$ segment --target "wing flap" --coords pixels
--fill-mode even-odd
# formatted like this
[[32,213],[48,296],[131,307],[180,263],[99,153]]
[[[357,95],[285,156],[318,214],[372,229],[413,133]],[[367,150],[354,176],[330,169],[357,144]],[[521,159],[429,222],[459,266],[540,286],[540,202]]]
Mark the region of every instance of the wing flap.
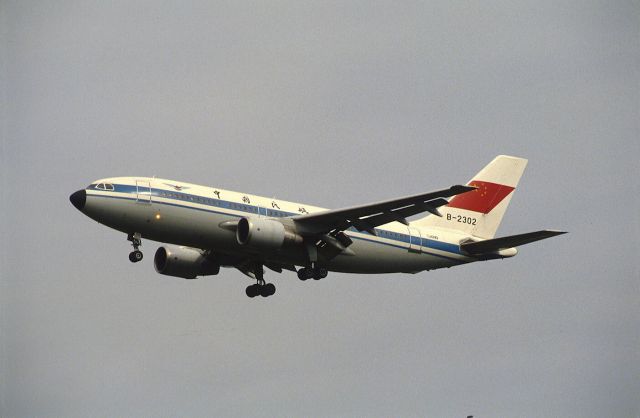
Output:
[[475,242],[471,242],[460,244],[460,248],[467,253],[475,255],[489,253],[519,246],[566,233],[565,231],[545,230],[532,232]]

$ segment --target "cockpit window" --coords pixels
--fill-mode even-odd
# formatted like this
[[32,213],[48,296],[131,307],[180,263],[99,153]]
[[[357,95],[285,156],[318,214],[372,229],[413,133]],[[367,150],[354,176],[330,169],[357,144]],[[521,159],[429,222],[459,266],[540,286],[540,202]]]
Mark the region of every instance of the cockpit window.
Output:
[[96,189],[108,191],[113,191],[114,189],[114,188],[113,184],[107,183],[100,183],[95,186]]

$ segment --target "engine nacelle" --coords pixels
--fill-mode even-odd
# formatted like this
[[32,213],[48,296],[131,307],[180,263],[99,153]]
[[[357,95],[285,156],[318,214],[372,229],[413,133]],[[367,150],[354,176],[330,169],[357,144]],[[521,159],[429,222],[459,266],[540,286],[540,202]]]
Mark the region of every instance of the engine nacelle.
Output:
[[159,248],[156,252],[154,258],[154,266],[156,271],[160,274],[189,279],[193,279],[198,278],[195,276],[214,275],[219,274],[220,265],[206,257],[201,250],[193,248],[180,246],[167,245]]
[[294,244],[303,244],[303,238],[295,232],[288,229],[280,222],[276,220],[255,218],[241,218],[238,222],[236,232],[236,236],[238,244],[263,249],[276,250],[281,248],[285,245]]

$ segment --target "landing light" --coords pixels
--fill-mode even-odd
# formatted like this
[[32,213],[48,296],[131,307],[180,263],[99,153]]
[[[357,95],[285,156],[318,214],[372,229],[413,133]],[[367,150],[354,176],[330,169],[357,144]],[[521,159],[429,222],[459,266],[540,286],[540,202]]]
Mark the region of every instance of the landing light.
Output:
[[157,220],[160,220],[161,218],[160,212],[159,214],[158,212],[155,216],[156,221]]

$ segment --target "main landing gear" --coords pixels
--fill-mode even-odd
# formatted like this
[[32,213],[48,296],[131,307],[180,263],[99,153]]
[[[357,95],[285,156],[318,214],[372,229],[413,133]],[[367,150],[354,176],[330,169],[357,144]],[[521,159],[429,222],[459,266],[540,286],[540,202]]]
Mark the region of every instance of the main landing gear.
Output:
[[257,283],[249,286],[246,289],[246,295],[251,298],[258,296],[267,297],[275,294],[276,289],[274,284],[270,283],[265,283],[263,276],[264,275],[263,271],[262,266],[260,266],[254,270],[255,278],[256,276]]
[[246,295],[251,298],[258,296],[267,297],[275,294],[276,289],[274,284],[270,283],[263,284],[259,283],[251,285],[246,288]]
[[138,247],[142,245],[141,240],[141,233],[128,234],[127,240],[132,242],[132,245],[134,249],[129,255],[129,260],[134,263],[141,261],[143,258],[143,254]]
[[313,265],[310,267],[303,267],[297,271],[298,278],[303,281],[310,279],[319,280],[324,278],[328,276],[328,271],[326,268],[316,266],[318,265]]

